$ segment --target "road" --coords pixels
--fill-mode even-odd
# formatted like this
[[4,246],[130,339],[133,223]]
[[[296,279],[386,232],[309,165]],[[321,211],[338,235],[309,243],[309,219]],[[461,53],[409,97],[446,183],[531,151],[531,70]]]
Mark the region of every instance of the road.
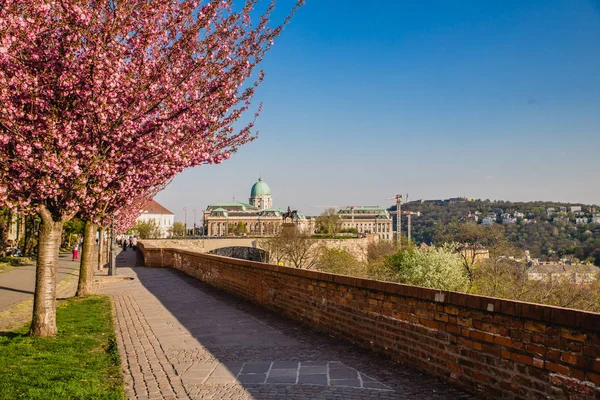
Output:
[[[35,286],[35,265],[28,266],[14,267],[7,272],[0,273],[0,312],[16,304],[33,297]],[[57,283],[71,275],[75,275],[79,265],[79,261],[71,261],[71,254],[61,254],[59,258],[59,263],[57,271]]]

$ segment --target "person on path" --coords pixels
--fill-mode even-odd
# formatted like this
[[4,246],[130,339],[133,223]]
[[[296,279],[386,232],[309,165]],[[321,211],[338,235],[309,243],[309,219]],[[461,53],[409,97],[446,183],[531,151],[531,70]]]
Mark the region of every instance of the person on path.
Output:
[[74,261],[78,260],[79,246],[78,242],[77,244],[76,242],[72,250],[72,261]]
[[137,238],[134,236],[131,240],[132,247],[135,251],[137,248]]
[[122,243],[122,250],[125,251],[126,251],[128,246],[127,241],[128,240],[123,240]]

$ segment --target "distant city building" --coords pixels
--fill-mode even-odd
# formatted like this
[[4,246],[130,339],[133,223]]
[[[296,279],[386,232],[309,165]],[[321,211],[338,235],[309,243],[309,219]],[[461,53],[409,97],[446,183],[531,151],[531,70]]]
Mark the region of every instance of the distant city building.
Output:
[[376,234],[382,239],[393,239],[393,222],[389,213],[385,208],[377,206],[357,206],[353,207],[348,207],[338,210],[338,214],[342,221],[342,229],[355,229],[360,233],[369,233]]
[[562,280],[570,282],[574,284],[588,284],[598,280],[600,268],[590,264],[576,264],[572,265],[563,263],[546,262],[548,263],[540,263],[530,267],[527,271],[528,278],[531,280],[542,281],[560,281]]
[[457,249],[462,258],[469,261],[469,262],[480,263],[489,258],[489,250],[484,247],[485,246],[480,245],[476,245],[462,244],[457,247]]
[[482,219],[482,220],[481,224],[485,226],[491,225],[496,223],[496,217],[493,217],[489,216],[487,217]]
[[588,224],[589,221],[587,217],[578,217],[575,219],[576,223],[577,224]]
[[598,224],[600,224],[600,215],[595,214],[595,215],[592,216],[591,223]]
[[[284,209],[273,208],[270,187],[261,178],[251,187],[249,203],[239,202],[220,202],[209,204],[203,214],[205,235],[216,237],[239,235],[261,236],[274,235],[281,231]],[[315,223],[314,218],[308,218],[304,215],[299,213],[297,218],[294,222],[300,232],[313,233]]]
[[570,209],[571,213],[576,214],[574,215],[578,216],[582,214],[582,207],[580,206],[571,206]]
[[477,212],[474,214],[470,212],[469,212],[467,216],[463,217],[460,218],[460,221],[466,223],[476,223],[479,221],[479,217],[477,213]]
[[547,216],[550,217],[556,212],[555,208],[553,207],[548,207],[547,210]]
[[169,229],[173,226],[174,222],[174,214],[163,206],[154,200],[152,200],[142,208],[142,214],[136,219],[136,223],[141,221],[146,222],[154,221],[155,225],[159,227],[161,232],[161,237],[167,237],[169,233]]

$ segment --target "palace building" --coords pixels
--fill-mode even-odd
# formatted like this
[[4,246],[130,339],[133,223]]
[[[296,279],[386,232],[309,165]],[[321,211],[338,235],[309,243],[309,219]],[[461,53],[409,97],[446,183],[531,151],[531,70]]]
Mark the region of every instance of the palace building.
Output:
[[388,240],[393,239],[393,232],[392,219],[389,213],[385,208],[377,206],[351,206],[339,210],[337,213],[342,221],[342,230],[353,229],[362,234],[376,234],[382,239]]
[[[273,235],[280,232],[283,222],[283,210],[273,207],[270,187],[261,178],[252,186],[248,203],[240,202],[219,202],[208,205],[203,214],[205,235],[217,237],[239,235],[258,236]],[[309,233],[314,233],[315,220],[298,213],[298,219],[294,221],[299,231]]]

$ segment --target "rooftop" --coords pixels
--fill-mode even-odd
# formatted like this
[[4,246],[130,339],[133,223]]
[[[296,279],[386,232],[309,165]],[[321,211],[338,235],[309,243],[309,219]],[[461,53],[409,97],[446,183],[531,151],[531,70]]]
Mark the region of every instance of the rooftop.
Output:
[[145,214],[152,214],[169,215],[173,215],[175,214],[161,205],[153,199],[152,198],[142,209],[142,213]]

